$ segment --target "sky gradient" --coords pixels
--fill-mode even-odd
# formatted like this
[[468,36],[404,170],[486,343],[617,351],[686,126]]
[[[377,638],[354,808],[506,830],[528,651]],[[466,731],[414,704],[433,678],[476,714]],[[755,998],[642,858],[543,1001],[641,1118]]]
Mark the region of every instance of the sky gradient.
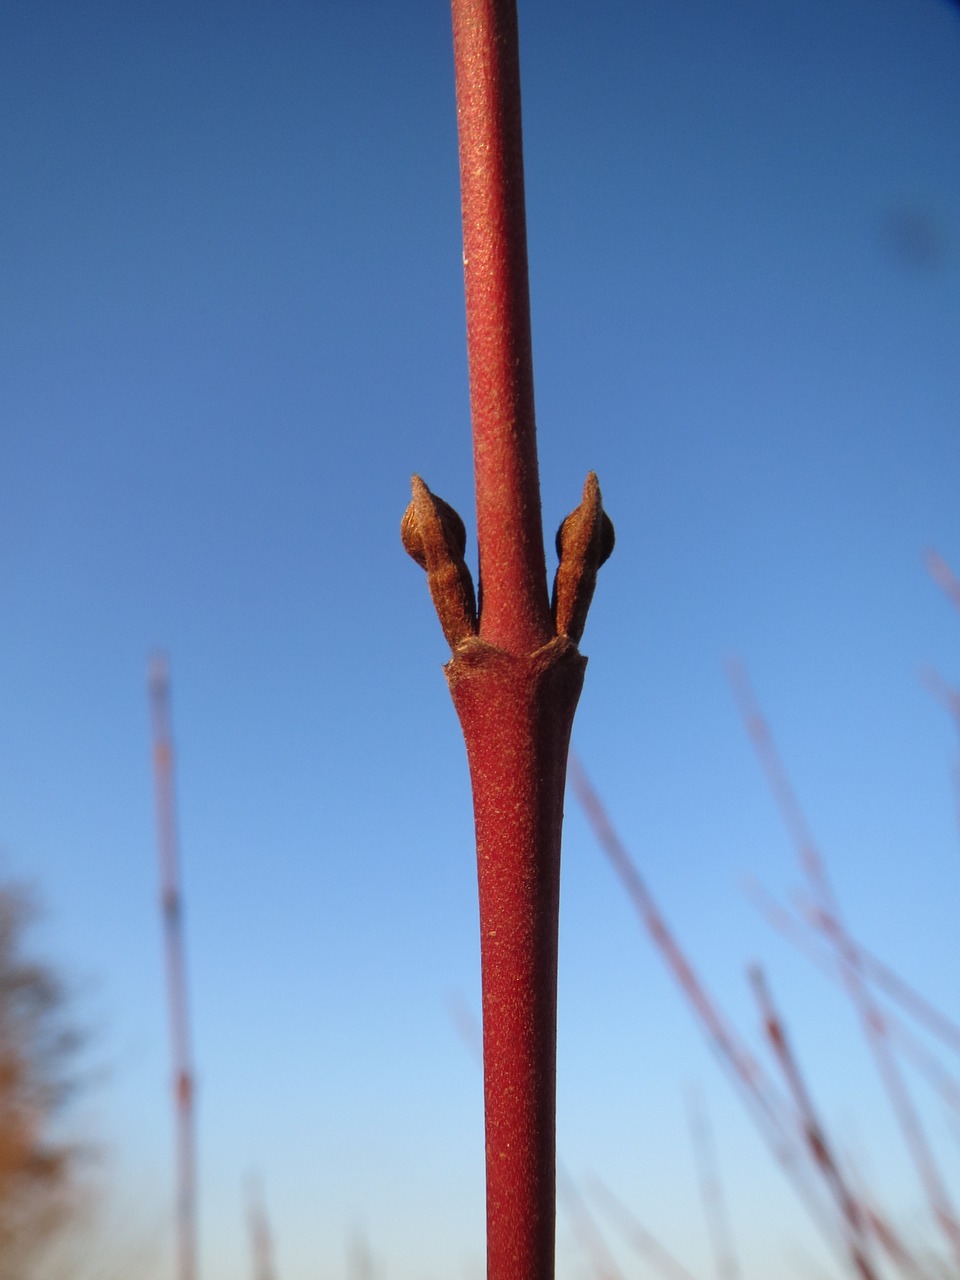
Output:
[[[104,1147],[105,1222],[82,1266],[129,1248],[140,1280],[172,1276],[172,1132],[146,687],[148,654],[159,645],[170,655],[191,998],[199,1088],[202,1280],[249,1275],[242,1180],[261,1173],[283,1280],[359,1277],[359,1239],[388,1280],[477,1280],[484,1272],[481,1078],[450,1017],[450,998],[479,1007],[479,963],[469,787],[462,743],[440,667],[448,654],[421,575],[398,541],[413,470],[461,512],[474,539],[450,17],[446,6],[412,1],[144,4],[6,1],[0,14],[0,591],[0,847],[4,877],[33,882],[47,909],[33,946],[71,976],[96,1078],[74,1123]],[[520,22],[535,374],[548,570],[554,533],[593,468],[618,533],[581,644],[591,661],[573,735],[576,748],[693,964],[758,1052],[762,1043],[744,966],[762,961],[825,1116],[915,1243],[937,1240],[854,1019],[842,997],[768,928],[741,892],[746,875],[786,900],[800,876],[723,674],[729,653],[745,660],[857,934],[956,1018],[960,849],[951,784],[956,735],[918,676],[925,663],[960,684],[960,619],[922,567],[929,546],[960,570],[960,12],[941,0],[689,0],[685,4],[527,0]],[[570,798],[561,913],[558,1147],[573,1177],[599,1174],[700,1280],[712,1274],[684,1092],[698,1087],[711,1119],[745,1280],[837,1273],[745,1115]],[[907,1074],[958,1197],[960,1158],[932,1094]],[[562,1216],[557,1280],[594,1274]],[[627,1276],[646,1273],[610,1229]]]

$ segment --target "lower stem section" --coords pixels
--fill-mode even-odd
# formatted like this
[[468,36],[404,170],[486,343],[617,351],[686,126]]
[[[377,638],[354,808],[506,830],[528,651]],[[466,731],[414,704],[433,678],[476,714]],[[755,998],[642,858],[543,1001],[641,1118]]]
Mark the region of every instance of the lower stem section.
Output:
[[554,1280],[556,1180],[555,1167],[557,952],[561,837],[566,763],[573,718],[586,665],[572,641],[559,637],[528,657],[515,657],[474,638],[460,645],[446,673],[467,746],[475,808],[481,933],[487,1204],[488,1280]]

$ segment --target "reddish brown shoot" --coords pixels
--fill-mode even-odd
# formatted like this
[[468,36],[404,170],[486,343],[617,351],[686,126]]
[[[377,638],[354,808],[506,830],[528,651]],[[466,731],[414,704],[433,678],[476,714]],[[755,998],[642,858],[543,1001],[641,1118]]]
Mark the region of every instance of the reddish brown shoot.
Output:
[[519,49],[515,0],[455,0],[452,5],[462,204],[464,275],[478,529],[484,596],[483,639],[508,652],[526,655],[546,643],[553,633],[547,597],[535,428],[520,95]]
[[810,1214],[830,1244],[835,1244],[832,1224],[824,1218],[819,1199],[810,1184],[793,1135],[791,1120],[755,1058],[713,1003],[670,930],[638,870],[613,827],[604,806],[577,757],[570,758],[570,783],[603,851],[623,885],[641,919],[734,1082],[755,1124]]
[[933,1217],[949,1243],[956,1261],[960,1262],[960,1222],[892,1050],[886,1021],[866,984],[862,956],[844,925],[825,867],[768,726],[740,661],[730,660],[727,671],[746,728],[754,746],[774,798],[795,847],[798,859],[811,885],[822,926],[836,950],[847,992],[858,1014],[887,1094],[927,1197]]
[[924,555],[924,562],[930,574],[954,605],[960,610],[960,581],[946,561],[935,549],[928,549]]
[[187,996],[179,873],[179,855],[175,803],[168,663],[164,655],[157,654],[151,661],[148,682],[152,725],[154,773],[167,985],[174,1082],[177,1176],[177,1280],[195,1280],[197,1269],[196,1155],[193,1074]]
[[553,1276],[556,1196],[555,1143],[556,970],[561,827],[568,742],[586,665],[577,648],[599,567],[613,548],[613,528],[602,507],[597,477],[588,475],[581,504],[562,525],[553,601],[548,597],[541,517],[534,409],[523,174],[516,0],[452,0],[462,201],[467,334],[480,571],[477,594],[465,560],[465,528],[456,513],[415,476],[412,501],[401,524],[404,546],[428,574],[428,585],[453,658],[444,669],[465,738],[474,800],[480,908],[487,1185],[488,1276],[493,1280],[551,1280]]
[[[746,885],[747,896],[773,928],[787,940],[831,981],[843,987],[844,979],[835,958],[820,948],[802,921],[770,897],[755,882]],[[904,1056],[910,1059],[953,1112],[960,1113],[960,1084],[907,1026],[890,1012],[885,1012],[885,1023],[887,1032]],[[885,986],[872,967],[872,958],[860,948],[869,976],[881,987]],[[903,999],[900,1005],[922,1022],[926,1020],[917,1014],[928,1002],[908,988],[922,1004],[911,1009]]]
[[862,1280],[877,1280],[877,1275],[869,1259],[865,1217],[858,1202],[851,1192],[835,1158],[824,1128],[815,1111],[812,1100],[791,1047],[781,1018],[774,1004],[761,969],[755,966],[750,971],[750,977],[763,1019],[765,1031],[796,1105],[807,1146],[816,1168],[822,1176],[842,1215],[846,1228],[851,1260],[855,1271]]

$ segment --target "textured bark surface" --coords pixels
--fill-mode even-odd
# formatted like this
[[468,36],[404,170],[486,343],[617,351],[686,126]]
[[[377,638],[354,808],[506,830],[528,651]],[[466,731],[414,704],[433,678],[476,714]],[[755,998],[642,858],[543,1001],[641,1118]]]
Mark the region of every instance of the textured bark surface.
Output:
[[613,528],[603,511],[597,477],[589,475],[580,506],[565,520],[557,539],[560,563],[551,604],[547,591],[535,432],[522,159],[516,0],[452,0],[463,213],[465,289],[481,586],[476,596],[464,556],[466,538],[461,518],[418,477],[400,530],[405,548],[427,573],[430,592],[453,656],[445,670],[467,747],[474,801],[480,908],[487,1189],[487,1272],[490,1280],[553,1280],[556,1188],[555,1143],[557,951],[561,831],[568,742],[586,663],[577,650],[599,567],[613,547]]
[[545,1280],[553,1275],[555,1224],[555,1116],[557,949],[563,795],[570,730],[586,663],[570,640],[559,638],[523,659],[477,641],[462,645],[445,671],[467,744],[475,809],[481,936],[488,1243],[487,1274],[497,1280]]
[[490,643],[515,654],[530,654],[553,636],[547,595],[536,443],[524,195],[517,18],[514,0],[453,0],[453,19],[463,223],[464,269],[480,571],[483,597],[481,636]]
[[464,559],[465,535],[460,517],[417,476],[413,481],[413,497],[400,526],[408,553],[426,570],[431,596],[454,657],[444,668],[466,742],[474,801],[480,909],[487,1190],[488,1276],[493,1280],[550,1280],[554,1273],[557,944],[562,817],[569,738],[586,664],[577,647],[599,567],[613,547],[613,528],[602,507],[599,485],[591,473],[580,505],[563,523],[557,539],[561,557],[554,585],[550,640],[527,654],[510,653],[481,639],[483,613],[475,616],[473,583]]

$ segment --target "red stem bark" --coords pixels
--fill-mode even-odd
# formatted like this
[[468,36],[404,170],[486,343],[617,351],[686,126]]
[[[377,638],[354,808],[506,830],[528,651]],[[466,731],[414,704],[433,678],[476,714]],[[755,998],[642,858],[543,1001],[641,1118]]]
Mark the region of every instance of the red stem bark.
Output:
[[518,655],[529,653],[554,635],[547,594],[536,443],[523,166],[517,14],[515,0],[453,0],[452,8],[462,203],[465,292],[480,565],[484,596],[481,638]]
[[536,444],[523,171],[517,15],[513,0],[454,0],[452,5],[462,199],[465,291],[482,607],[479,637],[502,652],[449,673],[451,690],[465,736],[474,797],[480,902],[487,1177],[487,1271],[492,1280],[546,1280],[554,1275],[557,944],[561,824],[567,746],[584,673],[573,653],[553,675],[554,663],[524,661],[555,635],[547,595]]
[[464,735],[473,790],[480,904],[487,1193],[487,1272],[490,1280],[552,1280],[554,1273],[557,941],[562,814],[569,739],[586,663],[577,648],[600,564],[613,548],[613,528],[603,511],[596,476],[588,476],[582,501],[558,533],[559,564],[552,602],[547,592],[535,431],[522,155],[516,0],[452,0],[463,209],[464,267],[481,588],[479,614],[464,557],[466,534],[459,516],[414,476],[413,497],[400,529],[406,549],[423,567],[453,657],[445,672]]

